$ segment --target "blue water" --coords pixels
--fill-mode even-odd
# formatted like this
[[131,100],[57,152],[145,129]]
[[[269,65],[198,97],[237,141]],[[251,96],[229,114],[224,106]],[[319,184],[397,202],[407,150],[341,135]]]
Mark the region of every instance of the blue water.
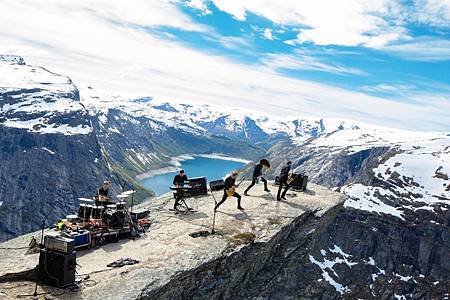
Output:
[[[246,165],[245,163],[228,160],[199,157],[195,157],[194,159],[183,161],[181,163],[182,167],[185,171],[188,178],[199,177],[206,177],[208,181],[211,181],[223,178],[228,173],[233,170],[241,168]],[[172,184],[173,178],[178,172],[174,172],[172,173],[167,173],[147,178],[140,181],[143,186],[152,190],[158,195],[160,195],[169,192]]]

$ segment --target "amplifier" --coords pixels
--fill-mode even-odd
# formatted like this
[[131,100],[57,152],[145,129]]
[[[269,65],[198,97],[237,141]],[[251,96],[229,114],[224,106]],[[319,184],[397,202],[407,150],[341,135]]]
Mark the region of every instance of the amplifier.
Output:
[[64,253],[71,253],[74,251],[75,247],[75,243],[74,239],[53,235],[48,234],[44,236],[44,247],[49,250],[58,251]]
[[210,180],[209,184],[211,191],[216,191],[223,190],[225,188],[224,184],[224,180],[222,179],[219,180],[211,181]]
[[207,182],[205,177],[199,177],[195,178],[189,178],[189,184],[191,187],[191,188],[187,196],[189,197],[202,195],[206,195],[207,193]]
[[144,208],[140,208],[140,209],[133,210],[133,212],[130,212],[132,219],[137,221],[137,220],[145,218],[149,215],[149,210]]
[[46,249],[40,249],[39,264],[37,267],[38,274],[38,278],[41,283],[56,287],[66,287],[75,283],[76,263],[76,252],[68,253],[63,253]]
[[[290,184],[292,190],[303,191],[305,191],[307,187],[308,180],[308,176],[299,174],[294,174],[295,178]],[[280,184],[280,180],[279,176],[276,176],[275,179],[275,185],[279,185]]]
[[307,187],[308,180],[308,176],[304,175],[298,174],[296,178],[290,184],[293,190],[305,191]]

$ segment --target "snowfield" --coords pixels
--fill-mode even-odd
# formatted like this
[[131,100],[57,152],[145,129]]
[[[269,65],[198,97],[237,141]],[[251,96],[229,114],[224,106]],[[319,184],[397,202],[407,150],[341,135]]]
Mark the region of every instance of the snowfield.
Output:
[[45,134],[53,134],[57,133],[66,135],[87,134],[91,132],[92,128],[87,124],[76,124],[76,120],[68,124],[60,118],[71,114],[80,116],[85,114],[85,108],[78,99],[78,91],[69,78],[51,72],[41,67],[29,66],[20,57],[12,56],[0,56],[0,93],[3,99],[0,105],[0,124],[4,126],[25,129],[28,131]]

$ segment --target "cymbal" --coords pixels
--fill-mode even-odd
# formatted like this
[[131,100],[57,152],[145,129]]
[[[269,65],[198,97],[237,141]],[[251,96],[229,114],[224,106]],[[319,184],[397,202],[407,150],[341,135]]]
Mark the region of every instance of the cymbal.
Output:
[[78,198],[80,201],[91,202],[93,202],[93,200],[89,198],[83,198],[82,197]]
[[116,198],[127,198],[130,196],[126,194],[120,194],[116,196],[118,197]]
[[131,195],[135,193],[137,191],[133,190],[128,191],[122,192],[122,195]]

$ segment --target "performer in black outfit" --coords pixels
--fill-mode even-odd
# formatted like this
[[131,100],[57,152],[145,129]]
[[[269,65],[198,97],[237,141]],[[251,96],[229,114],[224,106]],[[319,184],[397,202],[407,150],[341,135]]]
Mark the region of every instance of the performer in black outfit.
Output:
[[[178,174],[174,177],[173,181],[173,185],[176,186],[181,186],[185,184],[188,180],[187,176],[185,174],[184,170],[180,170]],[[177,206],[181,204],[179,202],[183,197],[184,195],[182,191],[178,191],[174,192],[175,203],[174,204],[174,210],[177,210]]]
[[271,191],[267,188],[267,181],[262,175],[262,170],[265,165],[263,164],[263,160],[261,160],[255,167],[253,172],[253,176],[251,185],[247,187],[248,188],[244,191],[244,195],[248,196],[248,191],[255,185],[258,180],[259,177],[264,184],[264,191],[269,192]]
[[229,196],[228,191],[229,193],[233,192],[232,196],[231,194],[230,196],[235,197],[237,198],[238,206],[237,208],[241,210],[245,210],[244,209],[241,205],[241,196],[236,192],[233,190],[238,186],[235,184],[238,173],[237,172],[233,172],[230,176],[226,178],[224,185],[224,194],[222,200],[215,206],[214,210],[217,210],[219,207]]
[[[288,184],[288,179],[291,168],[292,163],[293,162],[289,161],[283,167],[281,170],[279,178],[279,186],[277,196],[277,200],[279,201],[282,199],[286,200],[286,198],[285,197],[287,192],[290,187],[289,182]],[[281,189],[282,191],[283,185],[285,187],[283,193],[281,195]]]
[[105,180],[102,185],[102,187],[98,190],[95,198],[96,200],[96,205],[108,205],[112,203],[112,202],[108,200],[112,199],[108,196],[109,190],[109,181]]

